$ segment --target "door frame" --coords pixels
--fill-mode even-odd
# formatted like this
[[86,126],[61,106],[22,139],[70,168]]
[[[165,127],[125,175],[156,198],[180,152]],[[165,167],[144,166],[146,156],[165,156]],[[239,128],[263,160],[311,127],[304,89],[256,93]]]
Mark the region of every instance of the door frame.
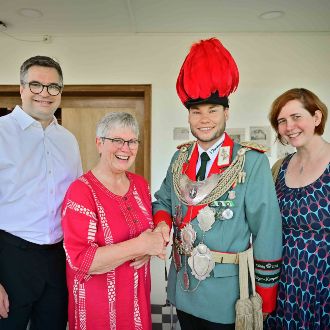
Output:
[[[117,98],[115,97],[128,98],[143,98],[144,102],[144,121],[142,129],[143,129],[144,140],[143,149],[143,173],[138,173],[144,176],[150,183],[151,175],[151,96],[152,87],[148,84],[136,85],[109,85],[102,84],[98,85],[66,85],[62,93],[62,100],[68,100],[72,97],[81,97],[82,101],[87,98],[104,97]],[[20,104],[20,95],[19,91],[20,85],[0,85],[0,107],[11,107]]]

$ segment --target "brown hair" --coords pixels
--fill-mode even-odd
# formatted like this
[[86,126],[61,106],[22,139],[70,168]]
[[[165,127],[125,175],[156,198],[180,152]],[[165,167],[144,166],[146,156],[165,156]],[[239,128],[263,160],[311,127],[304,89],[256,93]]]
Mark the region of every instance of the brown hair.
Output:
[[289,90],[285,92],[275,99],[272,104],[270,112],[268,118],[273,128],[277,134],[277,139],[283,144],[281,137],[278,131],[278,121],[277,121],[279,114],[282,109],[289,101],[294,100],[299,100],[302,104],[305,109],[314,117],[316,111],[320,110],[322,114],[321,122],[315,129],[315,134],[321,135],[324,133],[325,125],[327,120],[328,112],[327,106],[312,92],[306,89],[302,88],[295,88]]

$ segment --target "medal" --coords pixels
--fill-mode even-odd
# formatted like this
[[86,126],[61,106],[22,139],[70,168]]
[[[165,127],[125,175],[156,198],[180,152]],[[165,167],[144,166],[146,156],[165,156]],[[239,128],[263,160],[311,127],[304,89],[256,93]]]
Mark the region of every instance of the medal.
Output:
[[214,201],[208,205],[213,208],[216,207],[220,207],[220,206],[224,208],[227,207],[234,207],[235,205],[234,201],[232,200],[226,200],[222,201]]
[[191,224],[189,222],[181,231],[182,247],[183,249],[185,254],[190,254],[191,250],[192,250],[193,244],[196,238],[196,233],[193,228]]
[[234,213],[233,212],[228,206],[227,208],[222,211],[221,216],[224,220],[228,220],[232,218],[233,218]]
[[230,208],[234,206],[234,202],[231,200],[225,200],[227,201],[223,201],[222,204],[224,208],[220,210],[220,219],[223,220],[229,220],[233,218],[234,214],[233,210]]
[[191,269],[191,272],[194,277],[198,280],[203,280],[210,276],[211,271],[212,271],[215,266],[215,263],[212,257],[210,250],[205,244],[201,243],[199,243],[199,245],[192,250],[192,254],[191,255],[188,259],[188,263]]
[[234,190],[232,190],[228,192],[228,199],[232,200],[236,198],[236,194]]
[[[228,220],[234,217],[234,212],[231,208],[235,206],[235,202],[233,200],[229,199],[230,200],[220,201],[215,201],[209,204],[212,208],[216,218],[222,220]],[[218,207],[220,207],[219,209],[215,209]]]
[[203,232],[210,230],[215,220],[215,215],[213,210],[208,206],[207,206],[200,210],[197,216],[198,223],[200,228]]

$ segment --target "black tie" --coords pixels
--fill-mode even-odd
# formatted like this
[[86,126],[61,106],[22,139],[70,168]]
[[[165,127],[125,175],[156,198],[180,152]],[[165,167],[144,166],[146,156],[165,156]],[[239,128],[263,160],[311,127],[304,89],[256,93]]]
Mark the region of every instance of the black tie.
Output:
[[205,179],[206,167],[207,163],[210,159],[207,153],[205,152],[203,152],[200,157],[201,159],[201,165],[196,176],[196,179],[199,181],[201,181]]

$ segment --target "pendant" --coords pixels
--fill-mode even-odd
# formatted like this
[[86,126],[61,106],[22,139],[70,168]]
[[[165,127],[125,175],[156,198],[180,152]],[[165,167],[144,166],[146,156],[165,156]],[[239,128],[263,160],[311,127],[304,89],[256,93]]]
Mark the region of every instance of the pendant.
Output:
[[212,226],[215,220],[215,215],[213,210],[208,206],[207,206],[200,210],[197,216],[198,223],[201,230],[205,232],[211,229]]
[[183,276],[183,281],[185,289],[188,290],[189,288],[189,277],[187,271],[184,271]]
[[196,238],[196,233],[191,224],[190,223],[186,225],[181,231],[182,246],[185,254],[190,254],[193,246],[193,244]]
[[212,257],[210,250],[205,244],[201,243],[199,243],[199,245],[193,249],[191,256],[188,259],[188,263],[191,269],[192,275],[198,280],[203,280],[210,276],[211,271],[212,271],[215,266],[215,263]]

